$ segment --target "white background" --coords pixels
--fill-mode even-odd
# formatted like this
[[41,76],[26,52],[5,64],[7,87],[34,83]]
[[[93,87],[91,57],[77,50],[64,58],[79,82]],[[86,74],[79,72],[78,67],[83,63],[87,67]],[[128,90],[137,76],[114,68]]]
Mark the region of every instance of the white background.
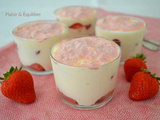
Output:
[[[13,40],[12,30],[17,26],[22,23],[34,20],[43,19],[54,19],[54,17],[53,13],[56,9],[64,6],[81,5],[89,6],[94,7],[100,7],[108,11],[118,12],[136,15],[151,17],[155,17],[160,18],[160,0],[24,0],[26,1],[20,0],[0,0],[0,47],[1,47],[7,44]],[[20,13],[23,14],[24,12],[27,13],[38,13],[41,15],[39,16],[33,16],[29,17],[25,16],[21,16],[17,15]],[[8,16],[7,13],[16,14],[18,14],[15,16]]]

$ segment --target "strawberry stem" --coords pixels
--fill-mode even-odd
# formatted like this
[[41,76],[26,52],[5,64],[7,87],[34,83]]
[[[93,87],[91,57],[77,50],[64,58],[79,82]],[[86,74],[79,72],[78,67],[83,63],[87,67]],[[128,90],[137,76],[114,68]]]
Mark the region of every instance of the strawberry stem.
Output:
[[[2,75],[4,75],[4,78],[0,77],[0,81],[1,79],[0,84],[1,84],[10,77],[11,74],[18,70],[18,68],[16,66],[15,69],[12,65],[10,69],[10,70]],[[21,66],[19,70],[23,69],[22,68],[22,66]]]
[[142,59],[144,62],[145,63],[147,62],[143,60],[145,60],[147,58],[142,54],[136,54],[136,57],[132,57],[134,58],[138,58]]
[[[153,77],[160,81],[160,77],[155,77],[156,75],[156,73],[152,74],[149,70],[145,69],[144,69],[142,66],[141,71],[147,72]],[[160,83],[159,82],[159,84],[160,84]]]
[[156,77],[157,80],[160,80],[160,77]]

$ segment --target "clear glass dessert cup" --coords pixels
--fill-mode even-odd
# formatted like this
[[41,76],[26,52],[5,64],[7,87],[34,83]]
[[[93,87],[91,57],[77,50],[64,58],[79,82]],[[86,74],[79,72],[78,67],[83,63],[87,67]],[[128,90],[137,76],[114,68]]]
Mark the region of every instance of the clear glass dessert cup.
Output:
[[[143,20],[135,17],[130,17],[135,19],[138,20],[143,21],[145,23],[145,27],[142,28],[138,30],[132,31],[112,31],[105,29],[105,30],[101,28],[96,24],[95,30],[96,32],[96,36],[102,37],[106,39],[111,40],[115,42],[121,47],[122,53],[120,63],[120,65],[123,65],[126,60],[134,56],[136,56],[136,54],[140,53],[142,47],[142,43],[145,33],[147,27],[147,23]],[[105,18],[103,17],[101,18],[97,19],[99,20]]]
[[[64,23],[67,25],[68,25],[69,29],[69,37],[75,37],[86,36],[90,35],[91,36],[95,35],[95,27],[97,16],[97,10],[93,8],[92,8],[94,12],[94,14],[90,16],[88,16],[85,18],[81,19],[77,19],[70,17],[65,17],[58,14],[56,13],[61,9],[63,8],[60,8],[54,11],[54,15],[57,21]],[[67,8],[72,7],[85,7],[87,6],[67,6]],[[87,7],[89,8],[90,8],[92,7]]]
[[15,32],[17,28],[25,25],[32,24],[36,22],[47,22],[60,23],[54,20],[38,20],[36,21],[27,22],[18,26],[14,29],[12,33],[13,33],[15,42],[17,46],[18,55],[23,68],[24,69],[28,71],[32,74],[39,75],[44,75],[51,74],[53,73],[52,68],[52,66],[50,60],[50,55],[49,55],[51,47],[53,46],[53,44],[66,38],[67,38],[68,34],[68,28],[65,24],[61,23],[66,29],[60,34],[52,36],[41,42],[35,39],[29,39],[20,37],[16,35],[15,36]]
[[[114,94],[115,87],[116,83],[120,60],[121,54],[121,50],[119,46],[115,43],[119,50],[119,53],[117,57],[112,61],[106,64],[94,67],[79,67],[66,65],[58,61],[54,58],[52,53],[55,47],[58,43],[51,48],[50,55],[52,65],[53,69],[56,86],[57,92],[59,97],[63,102],[69,106],[73,107],[73,108],[85,110],[95,109],[103,106],[111,100]],[[73,39],[74,38],[70,38],[66,40]]]

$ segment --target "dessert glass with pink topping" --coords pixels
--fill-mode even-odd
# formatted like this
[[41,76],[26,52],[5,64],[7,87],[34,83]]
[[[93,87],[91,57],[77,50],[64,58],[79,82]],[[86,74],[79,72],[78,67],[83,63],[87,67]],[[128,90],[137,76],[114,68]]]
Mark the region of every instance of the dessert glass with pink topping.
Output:
[[51,47],[53,46],[53,44],[63,39],[67,38],[68,31],[68,27],[65,24],[57,22],[58,21],[48,20],[40,20],[38,21],[34,21],[25,23],[21,25],[20,25],[13,30],[13,34],[17,45],[18,54],[22,65],[24,70],[25,69],[28,70],[30,73],[40,75],[44,75],[53,73],[51,64],[50,59],[50,55],[49,55]]
[[124,64],[125,60],[133,56],[134,56],[141,51],[142,43],[145,33],[147,25],[146,22],[141,19],[133,17],[127,16],[116,16],[109,15],[111,16],[106,16],[98,19],[96,23],[96,36],[98,36],[111,40],[115,42],[121,47],[122,53],[121,60],[120,64]]
[[69,26],[69,36],[71,37],[75,36],[74,37],[80,36],[93,35],[95,34],[95,26],[97,15],[97,14],[96,10],[90,7],[80,6],[71,6],[67,7],[64,7],[59,9],[54,12],[55,16],[57,20],[57,21],[62,22]]
[[121,51],[119,46],[115,43],[106,39],[94,36],[87,36],[85,37],[73,38],[69,38],[56,44],[52,47],[50,52],[51,60],[52,65],[55,79],[56,86],[58,95],[63,102],[72,107],[79,109],[93,109],[101,107],[112,99],[115,87],[119,65],[121,55]]

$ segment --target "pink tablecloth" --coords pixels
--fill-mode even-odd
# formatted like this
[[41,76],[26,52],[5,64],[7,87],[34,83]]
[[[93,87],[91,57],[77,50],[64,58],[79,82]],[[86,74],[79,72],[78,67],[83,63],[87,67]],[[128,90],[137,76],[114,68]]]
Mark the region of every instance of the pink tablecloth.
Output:
[[[98,120],[102,119],[125,120],[130,119],[137,120],[156,120],[160,119],[160,93],[154,98],[142,101],[133,101],[129,98],[128,94],[130,85],[130,83],[126,81],[124,73],[123,66],[120,66],[116,85],[115,94],[113,98],[109,103],[102,107],[98,109],[92,110],[78,110],[70,107],[61,102],[56,93],[55,83],[53,74],[44,76],[33,75],[35,90],[37,98],[35,102],[31,104],[24,104],[18,103],[7,98],[3,96],[0,91],[0,119],[5,120],[9,120],[13,119],[18,120],[25,120],[23,119],[32,120],[42,120],[59,119],[57,120],[66,119],[70,120],[75,119],[81,120],[88,119],[93,119]],[[11,43],[1,48],[0,49],[0,77],[5,71],[9,70],[10,66],[20,66],[20,62],[17,54],[15,42],[11,42]],[[137,16],[143,19],[147,22],[147,27],[146,37],[154,39],[160,42],[160,19],[143,17]],[[142,48],[142,53],[147,56],[147,65],[149,70],[157,73],[157,76],[160,76],[160,62],[159,64],[160,56],[160,52],[155,52],[145,49],[147,48]],[[107,12],[101,9],[97,9],[98,11],[98,17],[100,17],[111,14],[121,14],[117,13]]]

